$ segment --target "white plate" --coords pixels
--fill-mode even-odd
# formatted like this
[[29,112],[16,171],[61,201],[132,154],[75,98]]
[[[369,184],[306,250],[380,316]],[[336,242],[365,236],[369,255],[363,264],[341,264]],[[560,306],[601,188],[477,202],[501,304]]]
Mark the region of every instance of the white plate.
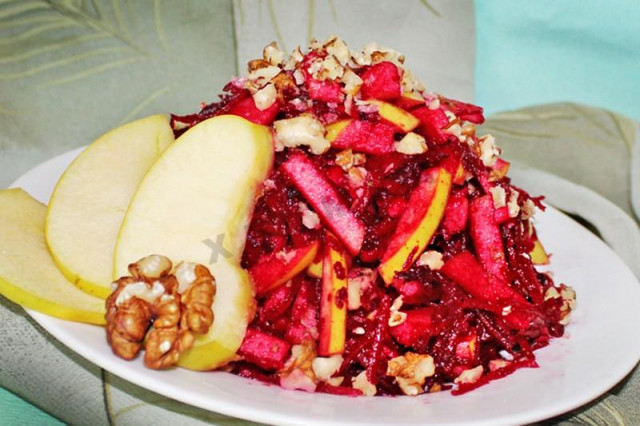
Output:
[[[548,251],[553,252],[552,267],[556,282],[565,282],[577,290],[578,305],[565,337],[552,341],[551,345],[536,352],[540,369],[520,369],[512,375],[467,394],[455,397],[446,392],[415,397],[353,398],[285,390],[220,372],[198,373],[180,369],[159,372],[146,369],[140,361],[127,362],[113,356],[106,342],[103,328],[64,321],[34,312],[28,313],[54,336],[77,353],[105,369],[136,384],[177,400],[213,411],[246,419],[273,424],[326,425],[331,424],[406,425],[410,424],[489,425],[524,424],[552,417],[578,407],[594,399],[612,387],[633,369],[640,357],[640,286],[635,277],[611,249],[585,229],[554,209],[549,208],[546,213],[537,216],[539,234]],[[22,187],[41,201],[47,202],[56,181],[68,163],[78,154],[76,150],[43,163],[20,178],[12,185]]]

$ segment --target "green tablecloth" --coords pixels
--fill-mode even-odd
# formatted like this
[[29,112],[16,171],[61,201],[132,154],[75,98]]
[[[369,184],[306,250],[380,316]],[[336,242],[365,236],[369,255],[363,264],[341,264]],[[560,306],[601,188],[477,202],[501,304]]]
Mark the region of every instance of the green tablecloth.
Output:
[[[548,105],[506,113],[500,111],[557,101],[583,102],[640,119],[640,86],[638,82],[640,42],[635,29],[640,15],[640,3],[628,1],[567,0],[475,2],[464,0],[367,1],[363,0],[269,1],[233,0],[169,2],[151,1],[16,0],[0,2],[0,124],[0,186],[4,186],[42,160],[89,142],[106,130],[131,119],[153,113],[194,111],[201,101],[211,101],[230,77],[242,71],[246,60],[260,54],[262,46],[275,38],[289,50],[314,35],[321,39],[332,33],[340,34],[355,48],[373,39],[406,53],[409,67],[433,90],[468,101],[474,100],[495,114],[485,127],[497,136],[508,157],[544,169],[598,192],[637,220],[640,145],[635,122],[607,111],[574,104]],[[95,398],[106,379],[119,413],[145,399],[143,391],[79,359],[32,324],[19,309],[2,298],[0,302],[0,317],[3,321],[0,373],[0,424],[59,424],[57,419],[74,424],[136,423],[158,419],[184,421],[185,414],[193,420],[229,424],[230,419],[162,400],[139,411],[139,417],[122,415],[114,419]],[[639,423],[640,382],[637,376],[597,403],[572,414],[571,421],[589,424]],[[604,206],[589,219],[603,229],[611,244],[628,263],[640,257],[640,239],[636,222],[629,218],[626,242],[606,220],[610,208]],[[35,349],[48,351],[60,373],[37,369],[39,353],[31,353]],[[66,370],[78,381],[59,389],[39,382],[62,376]],[[561,203],[567,187],[550,182],[549,200]],[[597,149],[581,149],[586,140]]]

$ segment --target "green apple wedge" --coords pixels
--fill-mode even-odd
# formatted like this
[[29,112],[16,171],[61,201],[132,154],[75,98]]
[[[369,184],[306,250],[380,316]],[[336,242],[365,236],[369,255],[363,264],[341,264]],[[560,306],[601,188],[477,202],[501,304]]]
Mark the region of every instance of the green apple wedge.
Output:
[[124,125],[105,134],[95,141],[74,160],[59,180],[52,195],[46,219],[45,232],[47,243],[57,265],[67,278],[88,293],[103,298],[108,296],[112,279],[114,249],[121,223],[129,203],[140,182],[148,170],[174,138],[167,116],[155,115]]
[[271,130],[236,116],[223,115],[203,121],[186,132],[171,145],[147,173],[131,202],[121,227],[114,258],[114,277],[126,275],[129,264],[151,254],[159,254],[169,257],[173,262],[189,261],[207,265],[216,279],[217,291],[213,305],[214,323],[207,334],[197,337],[194,346],[180,357],[179,366],[195,370],[208,370],[216,368],[232,360],[243,339],[248,323],[256,310],[252,285],[248,273],[239,266],[257,190],[273,166],[273,147]]
[[45,243],[44,230],[46,207],[37,201],[21,189],[0,190],[0,239],[2,246],[0,253],[0,294],[23,307],[63,319],[94,324],[105,324],[105,305],[104,300],[92,296],[80,290],[65,278],[52,259]]

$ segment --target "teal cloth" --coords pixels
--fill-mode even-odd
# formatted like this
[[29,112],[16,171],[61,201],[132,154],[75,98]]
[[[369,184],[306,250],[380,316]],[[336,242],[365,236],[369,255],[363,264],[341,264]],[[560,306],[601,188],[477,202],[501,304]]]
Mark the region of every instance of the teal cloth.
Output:
[[484,107],[488,114],[538,104],[569,101],[605,108],[640,120],[640,85],[637,80],[640,73],[640,36],[638,32],[640,17],[640,2],[631,0],[537,0],[493,0],[489,1],[475,1],[477,34],[475,102]]
[[45,412],[27,402],[10,392],[0,387],[0,406],[2,413],[0,416],[0,425],[30,425],[51,426],[64,425],[62,423]]

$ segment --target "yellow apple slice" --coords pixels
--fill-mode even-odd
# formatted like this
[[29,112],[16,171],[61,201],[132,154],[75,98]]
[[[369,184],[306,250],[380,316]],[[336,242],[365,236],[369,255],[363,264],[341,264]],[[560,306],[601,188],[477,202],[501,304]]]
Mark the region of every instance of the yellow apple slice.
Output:
[[346,250],[333,234],[327,233],[324,249],[321,290],[320,309],[320,334],[318,344],[318,355],[327,356],[343,353],[345,348],[346,334],[346,319],[348,300],[347,280],[348,274],[348,266]]
[[325,139],[330,142],[333,142],[338,136],[347,126],[353,122],[353,119],[342,119],[337,121],[326,126],[326,132]]
[[534,265],[547,265],[550,263],[549,256],[546,252],[541,242],[536,238],[534,242],[534,246],[530,253],[531,260]]
[[188,261],[208,265],[217,282],[217,293],[213,307],[215,320],[208,334],[198,337],[194,346],[180,358],[179,365],[196,370],[215,369],[231,360],[241,343],[253,310],[253,290],[248,274],[239,266],[258,187],[266,177],[273,164],[272,134],[268,127],[257,125],[237,116],[224,115],[206,120],[187,131],[170,146],[145,176],[131,202],[122,224],[114,256],[114,277],[126,275],[128,264],[153,253],[165,255],[175,262]]
[[44,239],[45,206],[20,189],[0,190],[0,239],[3,247],[0,253],[0,294],[23,307],[63,319],[94,324],[105,324],[105,311],[104,300],[92,296],[80,290],[67,280],[56,266],[49,253]]
[[77,157],[60,178],[52,195],[46,219],[45,231],[47,243],[57,265],[67,278],[83,290],[98,297],[106,298],[110,292],[113,268],[113,253],[120,226],[128,205],[140,182],[150,167],[174,139],[168,116],[156,115],[133,122],[113,130],[100,137]]
[[400,129],[406,133],[411,131],[417,127],[420,123],[418,118],[406,111],[390,103],[376,100],[371,102],[378,107],[378,112],[381,117],[397,126]]
[[450,173],[441,166],[423,171],[418,186],[411,194],[407,209],[401,217],[388,245],[378,270],[384,281],[388,285],[392,283],[396,273],[402,271],[406,271],[420,256],[434,235],[442,219],[451,188],[452,178]]

